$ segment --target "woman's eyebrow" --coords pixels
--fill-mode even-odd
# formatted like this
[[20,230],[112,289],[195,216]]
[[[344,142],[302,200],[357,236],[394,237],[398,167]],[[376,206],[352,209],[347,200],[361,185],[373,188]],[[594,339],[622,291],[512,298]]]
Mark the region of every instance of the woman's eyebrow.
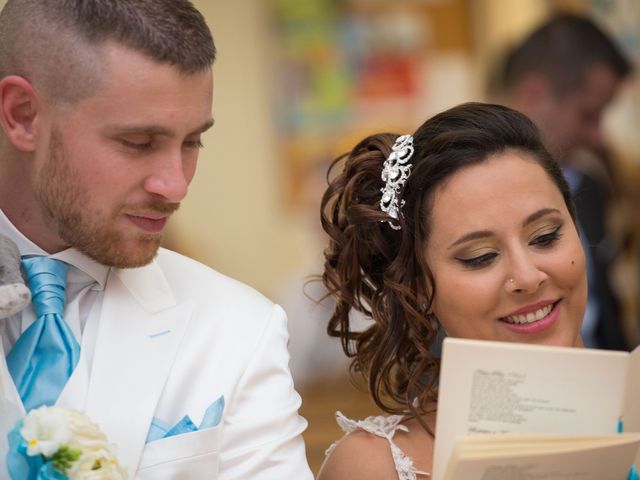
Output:
[[468,241],[480,239],[490,237],[494,235],[493,231],[485,230],[478,231],[474,231],[466,234],[461,237],[451,244],[448,248],[448,250],[460,244]]
[[528,225],[545,216],[549,214],[554,213],[560,214],[561,213],[558,209],[552,208],[544,208],[535,212],[526,218],[523,223],[523,227]]

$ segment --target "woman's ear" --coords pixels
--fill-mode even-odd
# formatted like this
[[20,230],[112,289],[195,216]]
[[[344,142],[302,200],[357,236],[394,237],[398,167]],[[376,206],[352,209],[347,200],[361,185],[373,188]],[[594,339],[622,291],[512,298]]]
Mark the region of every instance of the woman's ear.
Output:
[[36,121],[39,111],[39,104],[37,95],[31,83],[23,77],[13,75],[0,79],[0,122],[7,137],[16,149],[25,152],[32,152],[35,148],[34,122]]
[[425,315],[429,315],[433,313],[432,307],[431,303],[426,295],[421,294],[417,296],[418,302],[418,304],[420,308],[420,311]]
[[432,304],[431,299],[433,292],[430,286],[430,282],[426,275],[416,284],[416,299],[421,311],[425,314],[432,314]]

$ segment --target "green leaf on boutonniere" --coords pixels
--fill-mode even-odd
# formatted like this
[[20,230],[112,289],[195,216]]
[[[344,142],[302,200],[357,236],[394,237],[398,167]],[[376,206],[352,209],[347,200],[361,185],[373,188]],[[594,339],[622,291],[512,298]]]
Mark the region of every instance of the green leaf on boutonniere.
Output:
[[66,470],[71,467],[71,465],[79,459],[82,454],[82,450],[75,448],[71,448],[67,445],[61,445],[59,449],[52,458],[52,462],[55,468],[61,472],[66,474]]

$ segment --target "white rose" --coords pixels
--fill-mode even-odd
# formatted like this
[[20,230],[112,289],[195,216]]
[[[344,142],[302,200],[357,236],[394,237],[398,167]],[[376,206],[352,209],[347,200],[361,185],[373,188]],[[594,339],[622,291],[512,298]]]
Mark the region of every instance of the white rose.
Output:
[[20,433],[27,443],[27,454],[33,456],[41,454],[48,458],[54,455],[61,445],[68,443],[72,437],[72,432],[67,423],[64,410],[57,407],[42,407],[30,411],[24,419]]
[[106,437],[97,424],[93,423],[86,415],[80,412],[72,410],[65,410],[66,421],[73,435],[69,445],[72,448],[78,448],[84,451],[89,450],[111,450]]
[[81,456],[66,469],[66,476],[71,480],[126,480],[126,473],[119,465],[105,436],[96,425],[83,413],[58,407],[42,407],[33,410],[25,417],[20,433],[27,443],[27,452],[29,456],[40,455],[49,458],[53,457],[63,444],[71,450],[79,450]]
[[79,460],[73,464],[73,466],[67,470],[66,474],[69,480],[126,480],[126,472],[120,468],[115,458],[110,451],[97,449],[83,454]]

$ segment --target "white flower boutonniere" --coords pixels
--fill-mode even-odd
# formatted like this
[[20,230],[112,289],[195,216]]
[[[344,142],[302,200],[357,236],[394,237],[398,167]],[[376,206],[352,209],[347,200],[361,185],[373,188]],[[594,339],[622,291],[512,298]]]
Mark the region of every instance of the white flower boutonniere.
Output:
[[9,472],[13,480],[126,480],[126,473],[119,465],[113,451],[113,446],[109,444],[106,437],[94,423],[83,413],[59,407],[41,407],[31,411],[9,434],[10,450],[8,460]]

